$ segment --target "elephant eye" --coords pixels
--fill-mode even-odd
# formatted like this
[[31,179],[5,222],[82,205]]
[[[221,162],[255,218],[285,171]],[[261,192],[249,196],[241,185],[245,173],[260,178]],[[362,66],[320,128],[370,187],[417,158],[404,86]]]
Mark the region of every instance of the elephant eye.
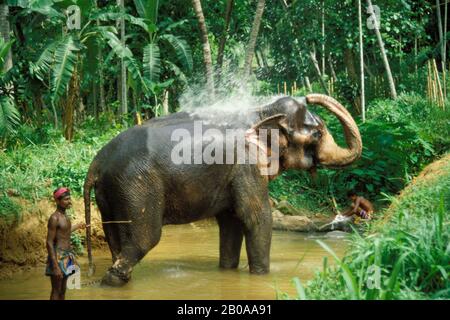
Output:
[[315,130],[312,135],[314,138],[319,139],[322,137],[322,133],[318,130]]

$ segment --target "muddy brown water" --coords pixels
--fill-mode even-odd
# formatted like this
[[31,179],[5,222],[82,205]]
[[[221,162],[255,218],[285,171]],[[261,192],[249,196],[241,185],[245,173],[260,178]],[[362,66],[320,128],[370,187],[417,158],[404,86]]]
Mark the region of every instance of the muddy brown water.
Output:
[[[298,277],[304,283],[313,277],[315,271],[322,267],[323,257],[328,256],[332,260],[323,248],[315,241],[317,237],[310,234],[280,231],[273,231],[271,255],[271,272],[267,275],[249,275],[245,247],[242,250],[240,266],[237,270],[219,270],[218,265],[218,228],[216,224],[208,221],[194,224],[164,227],[161,241],[134,269],[131,282],[120,288],[101,287],[95,280],[100,279],[111,263],[109,251],[94,251],[94,259],[96,267],[96,274],[90,278],[86,277],[87,261],[86,257],[80,257],[82,289],[67,290],[66,299],[228,299],[276,299],[276,288],[295,296],[295,289],[291,283],[292,277]],[[49,278],[44,276],[44,265],[25,272],[15,274],[11,279],[0,281],[0,299],[48,299],[51,288]],[[326,239],[324,241],[341,257],[344,253],[347,241],[340,239]]]

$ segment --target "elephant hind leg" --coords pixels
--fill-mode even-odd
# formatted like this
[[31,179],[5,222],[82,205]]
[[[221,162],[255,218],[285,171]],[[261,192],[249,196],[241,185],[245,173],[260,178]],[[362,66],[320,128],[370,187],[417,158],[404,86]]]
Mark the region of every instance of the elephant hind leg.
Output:
[[119,238],[121,250],[116,260],[113,265],[107,272],[101,283],[114,286],[122,286],[130,280],[133,267],[154,247],[159,243],[161,237],[162,219],[164,207],[161,201],[156,199],[150,195],[143,195],[140,199],[146,199],[146,202],[140,201],[136,201],[132,204],[129,202],[122,207],[122,212],[126,212],[126,220],[131,220],[131,223],[117,224],[119,232]]
[[[105,234],[105,238],[108,244],[112,257],[112,261],[114,264],[120,251],[119,231],[117,225],[113,224],[104,224],[103,229]],[[114,220],[111,210],[107,201],[101,189],[96,189],[96,198],[97,204],[101,213],[103,221],[107,221]]]
[[220,260],[219,267],[227,269],[237,268],[239,263],[241,250],[243,239],[243,235],[242,222],[238,219],[236,217],[232,216],[230,211],[230,213],[225,213],[217,216],[217,220],[219,225],[220,233]]

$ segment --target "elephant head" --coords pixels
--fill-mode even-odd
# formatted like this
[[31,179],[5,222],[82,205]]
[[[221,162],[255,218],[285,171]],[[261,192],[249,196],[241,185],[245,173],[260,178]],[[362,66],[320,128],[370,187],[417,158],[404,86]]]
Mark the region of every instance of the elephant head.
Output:
[[[293,169],[314,170],[318,165],[336,168],[347,166],[355,161],[361,156],[362,148],[362,140],[357,125],[348,111],[336,100],[328,96],[320,94],[311,94],[302,99],[283,98],[270,105],[263,108],[260,113],[262,120],[253,127],[256,131],[260,128],[276,128],[280,129],[279,144],[279,158],[281,169]],[[322,119],[307,109],[307,104],[316,104],[325,108],[336,116],[342,125],[347,146],[343,148],[337,145]]]

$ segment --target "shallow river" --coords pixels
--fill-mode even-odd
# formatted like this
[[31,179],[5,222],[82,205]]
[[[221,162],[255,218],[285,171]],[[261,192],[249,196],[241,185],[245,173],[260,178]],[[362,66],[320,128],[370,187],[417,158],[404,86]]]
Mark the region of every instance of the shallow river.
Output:
[[[322,267],[323,257],[328,255],[315,240],[316,238],[304,233],[273,231],[270,275],[249,275],[245,247],[242,251],[240,265],[237,270],[219,270],[218,265],[218,229],[217,224],[207,221],[205,222],[186,225],[164,227],[161,241],[134,269],[131,282],[120,288],[102,287],[92,280],[100,279],[111,264],[109,251],[94,251],[94,260],[96,267],[96,273],[91,279],[85,276],[83,270],[87,270],[87,259],[83,257],[79,258],[82,270],[81,277],[82,289],[67,290],[66,299],[266,299],[276,299],[276,288],[295,296],[295,290],[291,283],[291,279],[297,276],[304,283],[313,277],[315,270]],[[0,299],[48,299],[51,287],[49,279],[43,275],[43,266],[24,273],[17,274],[11,279],[0,281]],[[339,256],[343,255],[346,245],[345,240],[324,240]],[[88,286],[82,285],[89,282]]]

